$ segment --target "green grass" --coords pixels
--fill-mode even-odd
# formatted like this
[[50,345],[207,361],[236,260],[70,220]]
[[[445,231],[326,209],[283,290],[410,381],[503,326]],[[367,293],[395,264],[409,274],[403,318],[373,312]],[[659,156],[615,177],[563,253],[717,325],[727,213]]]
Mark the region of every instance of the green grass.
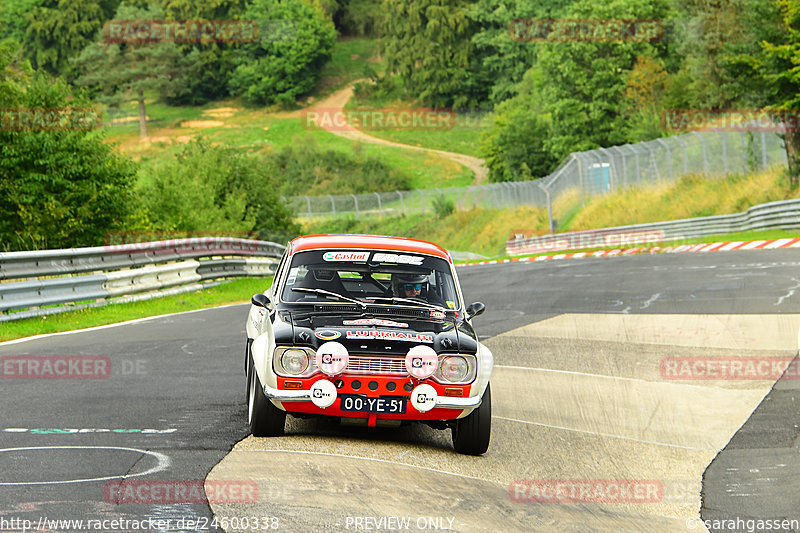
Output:
[[73,311],[47,316],[0,323],[0,341],[4,341],[48,333],[53,333],[121,322],[134,319],[211,307],[228,304],[249,302],[253,294],[260,293],[270,286],[272,278],[241,278],[210,288],[178,295],[161,297],[139,302],[112,304],[106,306]]

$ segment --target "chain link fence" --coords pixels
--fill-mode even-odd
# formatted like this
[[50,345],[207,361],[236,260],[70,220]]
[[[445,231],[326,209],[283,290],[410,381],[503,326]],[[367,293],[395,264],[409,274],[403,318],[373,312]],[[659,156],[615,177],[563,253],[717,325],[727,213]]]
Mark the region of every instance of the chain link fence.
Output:
[[547,207],[553,232],[552,201],[569,190],[579,190],[584,206],[587,198],[631,186],[673,181],[686,174],[703,174],[708,177],[725,175],[732,172],[745,173],[787,163],[782,137],[774,131],[717,131],[695,132],[638,143],[573,153],[549,176],[531,181],[498,183],[462,187],[440,188],[361,194],[292,197],[287,200],[300,217],[311,219],[352,216],[356,218],[434,212],[436,202],[448,201],[458,210],[477,208],[507,208],[525,205]]

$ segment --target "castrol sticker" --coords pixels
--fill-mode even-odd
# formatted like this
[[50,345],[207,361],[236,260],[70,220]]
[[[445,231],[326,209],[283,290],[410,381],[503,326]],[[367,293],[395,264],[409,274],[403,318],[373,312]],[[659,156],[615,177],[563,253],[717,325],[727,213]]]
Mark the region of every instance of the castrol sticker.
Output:
[[411,403],[416,410],[422,413],[430,411],[436,405],[437,394],[434,388],[430,385],[426,384],[422,384],[414,388],[411,394]]
[[337,261],[348,262],[362,262],[367,261],[370,252],[327,252],[323,254],[323,260],[329,262]]
[[334,376],[343,372],[347,366],[349,361],[349,356],[345,347],[340,342],[330,341],[321,345],[317,351],[315,359],[317,367],[324,373],[330,376]]
[[405,358],[405,368],[410,375],[418,379],[424,379],[433,375],[436,371],[438,364],[438,358],[436,352],[429,346],[418,345],[411,348]]
[[329,381],[323,379],[315,382],[310,388],[311,394],[311,399],[315,406],[323,409],[332,406],[337,397],[337,391],[335,385]]

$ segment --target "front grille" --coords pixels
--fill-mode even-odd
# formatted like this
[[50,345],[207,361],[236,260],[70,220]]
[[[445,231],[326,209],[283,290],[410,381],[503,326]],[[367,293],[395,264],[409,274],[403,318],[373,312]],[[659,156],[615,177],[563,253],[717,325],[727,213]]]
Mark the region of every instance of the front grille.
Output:
[[345,373],[352,374],[379,374],[406,375],[405,362],[405,358],[395,357],[384,357],[361,355],[351,355]]
[[[358,354],[350,354],[347,368],[345,374],[374,374],[397,375],[408,375],[405,366],[405,357],[389,356],[378,356]],[[311,364],[316,370],[316,364],[313,358]]]

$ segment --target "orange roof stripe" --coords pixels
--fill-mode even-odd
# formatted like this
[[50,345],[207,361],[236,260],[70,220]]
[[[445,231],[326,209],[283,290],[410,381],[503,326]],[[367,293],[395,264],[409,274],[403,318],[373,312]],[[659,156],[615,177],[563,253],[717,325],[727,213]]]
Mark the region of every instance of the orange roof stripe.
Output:
[[430,242],[414,239],[388,236],[348,234],[326,234],[322,235],[310,235],[299,237],[290,242],[290,253],[308,250],[331,249],[373,249],[397,251],[430,255],[442,258],[452,262],[449,253],[443,248]]

